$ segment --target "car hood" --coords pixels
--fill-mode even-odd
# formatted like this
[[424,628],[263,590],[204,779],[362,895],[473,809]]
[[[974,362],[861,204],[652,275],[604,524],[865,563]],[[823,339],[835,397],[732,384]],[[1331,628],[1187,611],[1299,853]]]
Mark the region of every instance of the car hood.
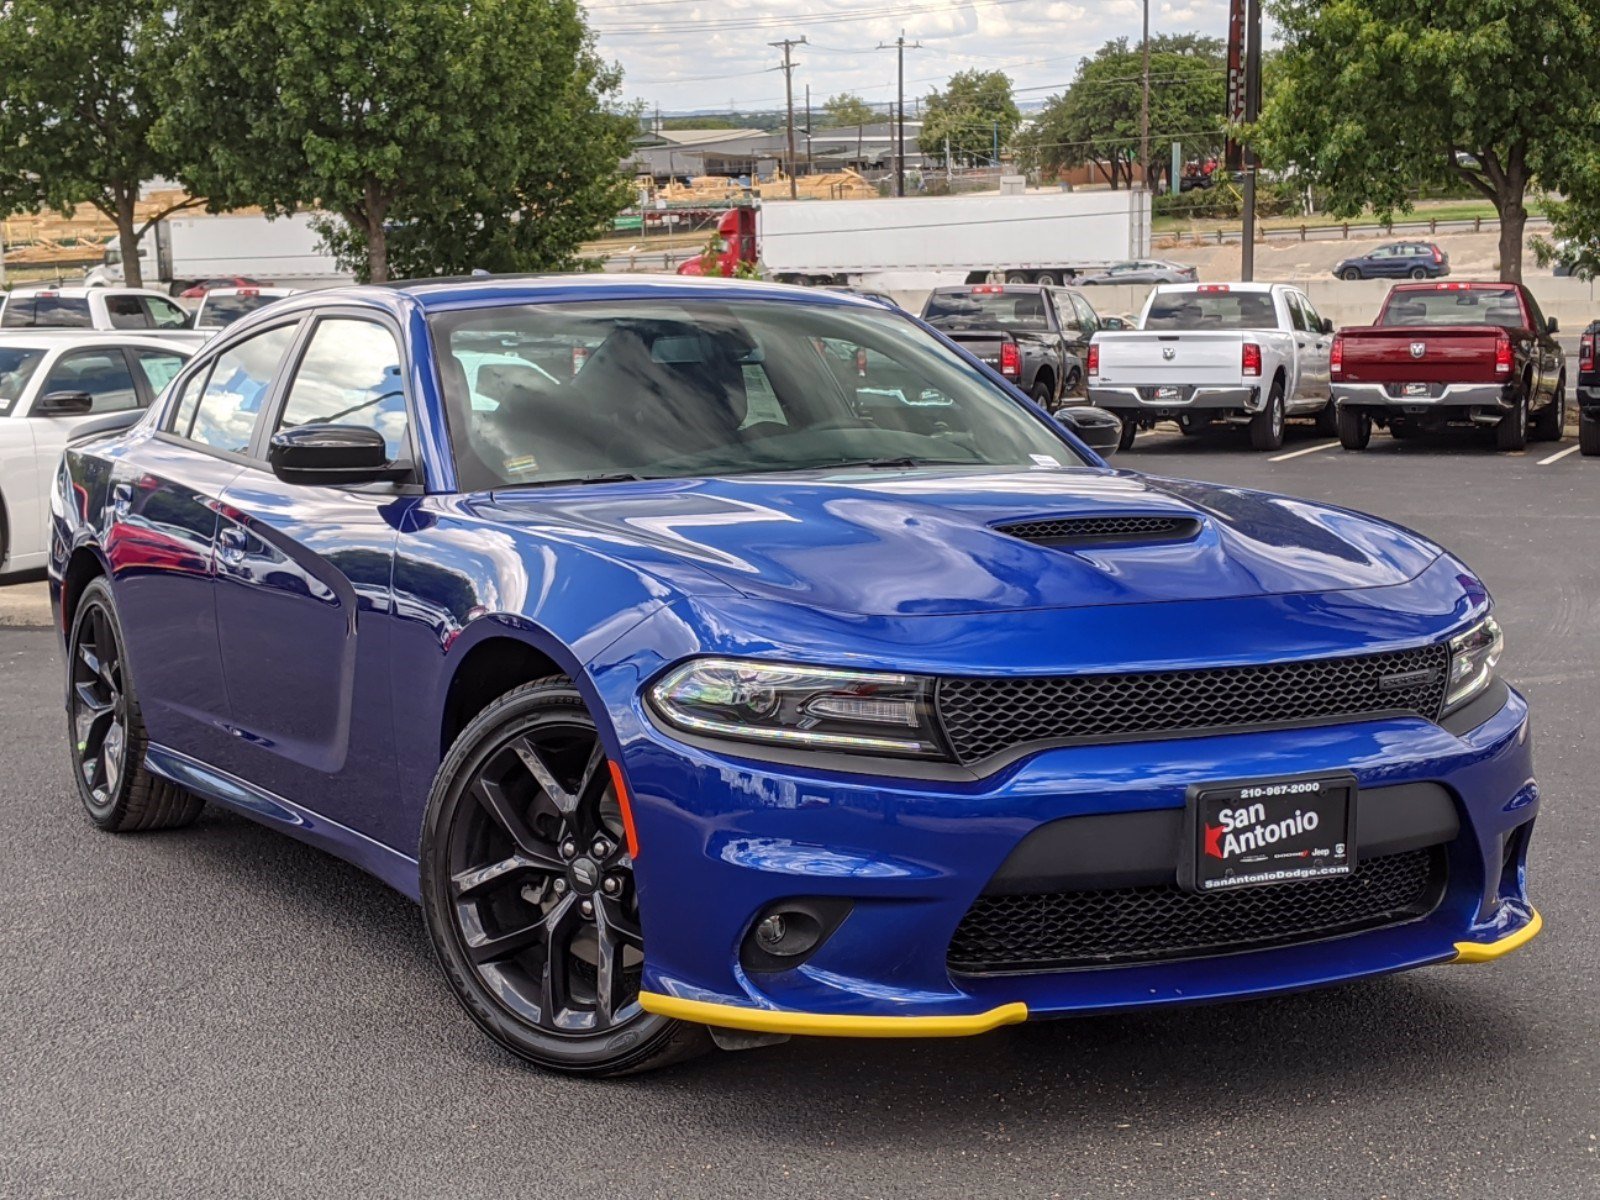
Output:
[[[737,593],[849,614],[907,616],[1167,602],[1338,591],[1395,585],[1416,578],[1442,551],[1424,538],[1371,517],[1298,499],[1202,483],[1088,468],[1009,472],[954,470],[884,471],[657,481],[496,493],[474,506],[488,520],[532,527],[661,576],[686,593]],[[1194,533],[1180,541],[1093,543],[1064,548],[1027,541],[995,527],[1021,521],[1104,516],[1170,516],[1195,521]]]

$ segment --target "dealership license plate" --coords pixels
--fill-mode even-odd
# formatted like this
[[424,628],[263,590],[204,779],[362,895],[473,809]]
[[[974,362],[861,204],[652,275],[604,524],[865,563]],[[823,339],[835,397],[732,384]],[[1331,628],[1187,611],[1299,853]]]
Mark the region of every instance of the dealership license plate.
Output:
[[1175,386],[1161,386],[1156,389],[1155,398],[1160,399],[1178,399],[1181,395],[1181,389]]
[[1234,888],[1348,875],[1355,869],[1356,780],[1351,774],[1196,785],[1189,790],[1187,855],[1180,867],[1180,883],[1196,892],[1221,892]]
[[1408,383],[1404,385],[1403,394],[1406,396],[1427,396],[1431,394],[1430,384],[1424,383]]

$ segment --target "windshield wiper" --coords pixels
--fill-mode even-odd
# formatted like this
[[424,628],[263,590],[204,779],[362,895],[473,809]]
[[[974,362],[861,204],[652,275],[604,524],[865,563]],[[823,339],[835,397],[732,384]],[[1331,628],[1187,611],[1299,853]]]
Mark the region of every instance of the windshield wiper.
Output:
[[504,485],[494,491],[534,487],[573,486],[638,481],[642,481],[650,477],[628,472],[601,472],[587,475],[548,479],[532,480],[524,482]]
[[851,469],[861,468],[870,469],[898,469],[937,466],[983,466],[984,464],[970,460],[954,460],[901,456],[903,457],[867,459],[823,464],[801,469],[820,470]]

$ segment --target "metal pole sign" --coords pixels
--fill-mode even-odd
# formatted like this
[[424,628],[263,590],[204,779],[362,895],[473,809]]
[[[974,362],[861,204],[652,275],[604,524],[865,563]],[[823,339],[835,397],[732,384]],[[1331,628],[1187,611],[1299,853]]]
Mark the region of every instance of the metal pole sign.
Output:
[[[1225,118],[1230,129],[1246,120],[1246,95],[1245,50],[1246,0],[1229,0],[1226,107]],[[1225,142],[1225,169],[1229,172],[1238,172],[1242,167],[1242,146],[1230,133]]]

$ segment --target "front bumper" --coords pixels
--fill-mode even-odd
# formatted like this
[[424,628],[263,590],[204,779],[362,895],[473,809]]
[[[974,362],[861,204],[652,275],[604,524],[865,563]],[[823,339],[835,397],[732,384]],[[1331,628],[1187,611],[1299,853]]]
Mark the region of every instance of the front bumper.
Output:
[[1157,416],[1168,416],[1181,412],[1200,410],[1258,412],[1264,403],[1258,386],[1204,386],[1170,385],[1174,395],[1162,396],[1160,388],[1119,385],[1091,384],[1088,392],[1090,403],[1120,413],[1135,411]]
[[[778,766],[719,749],[682,743],[644,723],[630,727],[623,752],[642,852],[636,864],[648,948],[640,1003],[650,1010],[689,1020],[762,1032],[862,1036],[947,1036],[975,1033],[1024,1019],[1283,993],[1432,964],[1483,961],[1519,946],[1539,930],[1523,881],[1528,835],[1538,810],[1524,700],[1507,688],[1502,706],[1474,729],[1457,734],[1418,718],[1175,740],[1043,750],[983,779],[935,781]],[[1188,784],[1202,781],[1353,769],[1363,789],[1435,783],[1449,794],[1459,829],[1442,849],[1448,876],[1439,902],[1423,917],[1365,932],[1212,956],[1021,974],[959,974],[946,964],[956,927],[1018,844],[1043,825],[1069,817],[1181,809]],[[740,951],[753,924],[771,904],[800,897],[844,898],[850,913],[803,966],[775,972],[746,969]]]
[[1331,389],[1334,400],[1339,404],[1366,409],[1385,409],[1402,411],[1466,408],[1476,408],[1501,412],[1508,411],[1514,406],[1515,394],[1508,383],[1430,385],[1428,394],[1418,395],[1399,394],[1398,385],[1375,383],[1348,383],[1334,382]]

